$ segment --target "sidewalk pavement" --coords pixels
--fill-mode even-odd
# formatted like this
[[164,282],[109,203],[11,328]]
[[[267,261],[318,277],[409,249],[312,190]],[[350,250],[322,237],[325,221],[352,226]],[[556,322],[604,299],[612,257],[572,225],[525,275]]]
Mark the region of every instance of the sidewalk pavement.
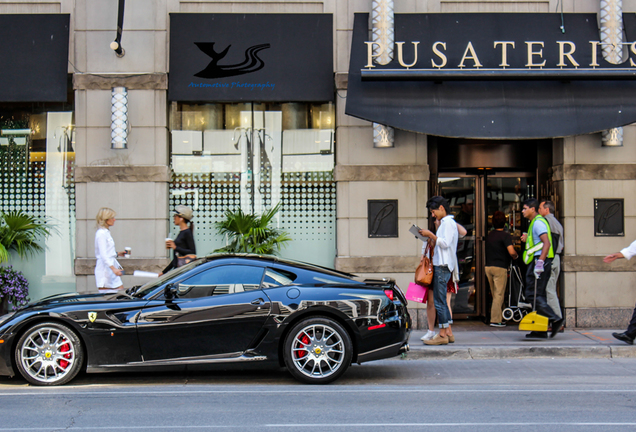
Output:
[[539,358],[636,358],[636,345],[629,345],[612,337],[612,332],[623,332],[625,329],[565,329],[564,333],[559,333],[552,339],[526,339],[527,331],[519,331],[516,325],[509,325],[505,328],[492,328],[483,324],[479,326],[472,325],[465,329],[460,325],[452,326],[455,339],[455,343],[437,346],[424,345],[420,338],[427,332],[422,330],[414,330],[411,334],[409,342],[410,350],[406,355],[406,360],[437,359],[465,360],[476,359],[516,359]]

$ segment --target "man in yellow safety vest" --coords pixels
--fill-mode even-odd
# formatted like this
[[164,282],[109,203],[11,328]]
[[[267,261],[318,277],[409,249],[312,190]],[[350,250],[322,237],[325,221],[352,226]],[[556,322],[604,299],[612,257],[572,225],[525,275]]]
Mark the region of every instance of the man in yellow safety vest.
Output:
[[[531,222],[525,239],[526,245],[523,255],[523,260],[527,265],[525,294],[527,303],[533,304],[535,300],[534,296],[536,282],[536,312],[548,318],[551,323],[551,332],[550,337],[554,337],[562,327],[564,320],[556,314],[548,304],[546,296],[546,287],[550,276],[552,263],[554,256],[554,251],[551,241],[550,225],[543,216],[538,213],[539,201],[535,199],[528,199],[522,203],[522,215]],[[543,332],[532,332],[525,336],[531,338],[544,338],[548,335]]]

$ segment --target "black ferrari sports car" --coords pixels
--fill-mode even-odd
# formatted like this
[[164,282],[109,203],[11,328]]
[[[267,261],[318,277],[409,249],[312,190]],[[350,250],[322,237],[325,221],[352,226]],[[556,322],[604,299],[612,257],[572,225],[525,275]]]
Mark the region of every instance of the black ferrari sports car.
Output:
[[194,261],[144,285],[116,294],[102,295],[62,294],[46,298],[0,317],[0,375],[14,376],[18,372],[33,385],[60,385],[69,382],[82,370],[97,372],[223,364],[250,362],[286,367],[295,378],[305,383],[328,383],[340,377],[351,364],[392,357],[407,351],[411,325],[405,297],[392,279],[371,280],[317,266],[277,258],[252,255],[214,255]]

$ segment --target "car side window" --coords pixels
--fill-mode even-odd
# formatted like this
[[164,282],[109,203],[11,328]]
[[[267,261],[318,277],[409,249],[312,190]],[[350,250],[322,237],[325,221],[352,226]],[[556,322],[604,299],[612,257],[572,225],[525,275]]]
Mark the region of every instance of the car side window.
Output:
[[179,283],[177,287],[177,297],[181,299],[188,299],[215,296],[255,290],[259,289],[263,274],[264,268],[240,265],[225,265],[205,270]]
[[264,289],[278,286],[282,286],[291,285],[297,277],[296,275],[290,272],[284,270],[278,269],[266,268],[263,280],[263,285],[262,283]]

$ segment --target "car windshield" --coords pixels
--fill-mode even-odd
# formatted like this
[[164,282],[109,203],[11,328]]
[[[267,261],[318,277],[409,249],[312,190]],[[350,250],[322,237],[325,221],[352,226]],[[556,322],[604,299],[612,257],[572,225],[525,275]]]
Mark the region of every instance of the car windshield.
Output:
[[142,298],[146,296],[152,292],[158,287],[166,283],[167,281],[172,279],[183,273],[184,273],[206,262],[206,259],[200,259],[192,262],[181,267],[172,270],[165,274],[161,276],[157,279],[147,283],[139,288],[133,292],[133,296],[138,298]]

